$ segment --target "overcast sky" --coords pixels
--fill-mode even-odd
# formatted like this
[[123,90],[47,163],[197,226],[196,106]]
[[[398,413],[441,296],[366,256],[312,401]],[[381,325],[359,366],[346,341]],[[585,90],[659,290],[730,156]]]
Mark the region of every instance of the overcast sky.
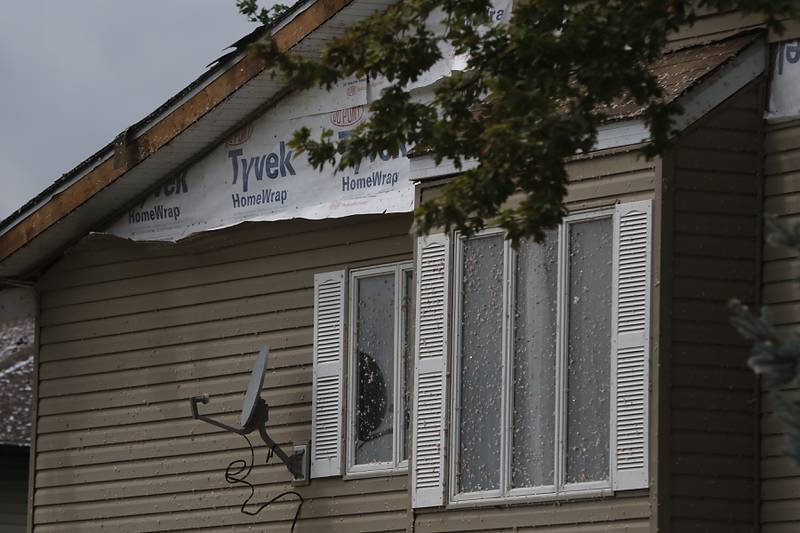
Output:
[[238,13],[233,0],[25,0],[4,3],[0,28],[0,220],[110,141],[123,130],[148,114],[192,81],[205,70],[206,65],[221,55],[225,47],[250,31],[254,26]]

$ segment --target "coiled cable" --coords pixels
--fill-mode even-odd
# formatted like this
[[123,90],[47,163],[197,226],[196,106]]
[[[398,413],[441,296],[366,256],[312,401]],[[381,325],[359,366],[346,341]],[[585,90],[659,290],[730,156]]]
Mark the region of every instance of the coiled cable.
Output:
[[[243,459],[237,459],[229,463],[225,470],[225,481],[231,485],[242,484],[250,487],[250,494],[243,502],[240,509],[241,513],[251,516],[256,516],[264,509],[273,503],[287,496],[296,496],[299,503],[292,522],[291,531],[293,532],[301,510],[304,503],[304,499],[298,492],[291,490],[286,491],[277,495],[266,502],[260,505],[254,510],[248,510],[247,507],[254,496],[255,492],[255,486],[246,480],[254,467],[255,455],[254,448],[250,440],[246,435],[242,435],[250,447],[251,459],[249,464]],[[274,449],[270,448],[268,452],[266,462],[268,463],[274,454]]]

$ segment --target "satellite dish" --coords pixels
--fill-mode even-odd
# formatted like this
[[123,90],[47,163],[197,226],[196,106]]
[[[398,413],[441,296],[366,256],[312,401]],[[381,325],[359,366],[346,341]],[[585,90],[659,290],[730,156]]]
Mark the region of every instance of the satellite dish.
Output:
[[267,433],[266,426],[269,416],[269,406],[260,395],[266,370],[269,350],[265,345],[257,357],[244,398],[240,420],[241,428],[236,428],[200,414],[198,410],[198,403],[208,404],[210,400],[209,394],[204,394],[190,398],[193,419],[201,420],[220,428],[241,435],[246,435],[252,431],[257,430],[270,451],[270,456],[274,453],[287,467],[294,478],[294,484],[307,484],[310,465],[310,457],[308,453],[308,444],[297,444],[293,446],[293,454],[289,455],[281,449],[273,439]]
[[256,361],[256,363],[251,373],[250,380],[244,397],[240,421],[240,425],[245,428],[254,421],[257,406],[263,384],[264,377],[267,365],[268,353],[268,349],[265,345],[261,350]]

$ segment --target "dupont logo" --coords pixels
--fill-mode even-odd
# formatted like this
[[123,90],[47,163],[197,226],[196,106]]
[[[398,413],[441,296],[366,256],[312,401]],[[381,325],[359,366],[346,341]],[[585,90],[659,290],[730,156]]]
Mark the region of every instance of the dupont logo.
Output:
[[252,124],[248,124],[235,132],[225,143],[228,146],[235,146],[240,145],[248,141],[252,135],[253,129]]
[[330,120],[333,125],[339,127],[345,127],[353,125],[360,121],[364,114],[363,106],[356,106],[349,108],[335,111],[330,114]]

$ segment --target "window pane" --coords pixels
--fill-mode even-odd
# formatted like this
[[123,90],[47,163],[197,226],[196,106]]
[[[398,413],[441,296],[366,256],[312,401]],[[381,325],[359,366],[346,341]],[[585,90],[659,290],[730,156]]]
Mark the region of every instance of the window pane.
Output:
[[402,273],[403,282],[402,291],[403,297],[401,308],[403,319],[402,358],[401,364],[402,370],[401,376],[402,404],[401,411],[403,414],[402,434],[400,456],[399,460],[404,462],[408,457],[408,445],[410,418],[410,412],[409,407],[411,404],[409,394],[409,386],[410,380],[409,369],[413,347],[412,342],[412,326],[411,319],[412,308],[411,308],[413,284],[412,283],[412,270],[407,270]]
[[610,218],[571,224],[569,228],[569,293],[567,305],[569,320],[568,337],[566,482],[571,483],[608,479],[609,467],[610,370],[611,342],[612,241],[612,222]]
[[394,303],[395,297],[394,274],[358,278],[356,322],[357,397],[355,428],[355,464],[393,461],[393,427],[394,363]]
[[546,232],[546,241],[541,245],[531,242],[521,242],[517,258],[513,374],[513,408],[512,463],[511,482],[513,488],[549,485],[554,484],[555,422],[555,383],[558,257],[558,239],[556,231]]
[[503,239],[500,235],[469,239],[464,242],[461,324],[461,384],[459,442],[459,492],[472,492],[499,488],[500,459],[502,362],[501,349],[503,286]]

